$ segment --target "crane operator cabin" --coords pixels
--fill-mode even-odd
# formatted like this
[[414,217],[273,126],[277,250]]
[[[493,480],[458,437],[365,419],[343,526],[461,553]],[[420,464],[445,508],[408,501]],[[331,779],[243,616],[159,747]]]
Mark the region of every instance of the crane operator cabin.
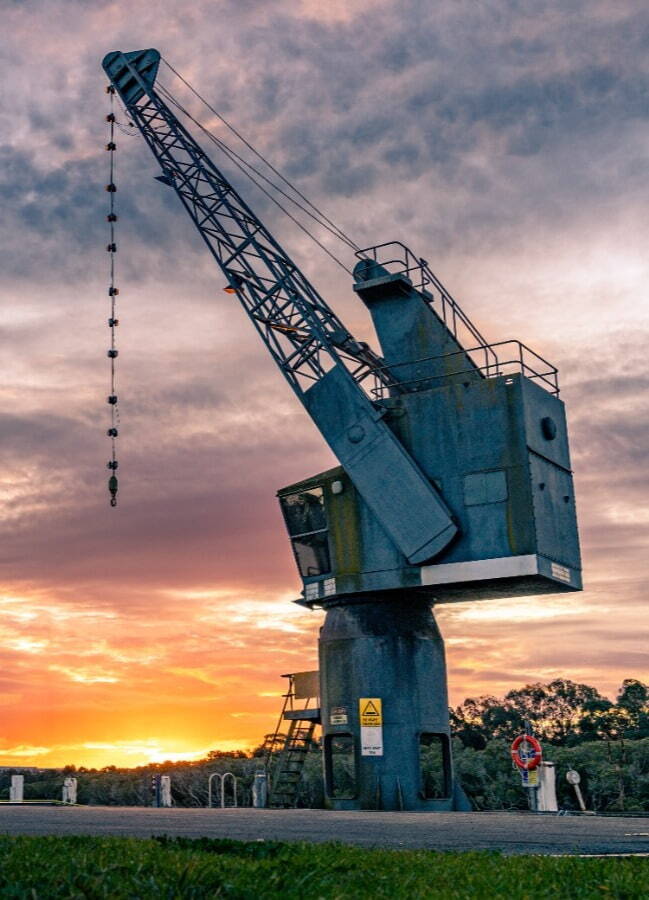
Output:
[[[581,570],[574,494],[564,405],[559,398],[557,369],[517,340],[488,344],[424,261],[398,241],[356,251],[352,290],[369,311],[380,345],[380,355],[353,336],[170,108],[184,109],[156,82],[160,57],[156,50],[108,53],[103,64],[109,80],[159,163],[158,180],[174,190],[271,355],[341,464],[281,489],[278,496],[303,587],[298,603],[327,611],[319,640],[320,705],[327,804],[336,809],[463,809],[467,804],[452,768],[444,646],[431,609],[438,603],[496,598],[527,598],[582,589]],[[431,752],[439,760],[439,777],[430,781],[421,762]]]

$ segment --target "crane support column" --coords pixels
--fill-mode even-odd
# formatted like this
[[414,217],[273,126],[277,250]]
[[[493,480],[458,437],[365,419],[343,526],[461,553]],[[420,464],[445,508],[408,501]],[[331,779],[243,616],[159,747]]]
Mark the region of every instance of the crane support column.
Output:
[[471,808],[453,774],[448,707],[444,645],[428,601],[413,596],[393,602],[370,597],[363,602],[334,606],[328,610],[319,643],[322,723],[327,804],[334,809],[451,811]]

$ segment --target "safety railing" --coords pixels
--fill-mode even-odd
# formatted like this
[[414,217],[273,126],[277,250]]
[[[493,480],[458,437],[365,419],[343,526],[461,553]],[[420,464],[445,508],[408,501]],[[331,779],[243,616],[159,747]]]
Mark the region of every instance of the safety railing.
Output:
[[356,255],[360,260],[369,259],[385,268],[391,274],[402,274],[409,278],[418,290],[424,289],[429,282],[423,269],[427,264],[424,260],[417,256],[403,243],[396,241],[392,241],[359,250]]
[[477,344],[486,356],[486,360],[482,367],[488,369],[490,365],[497,365],[498,361],[491,352],[491,346],[485,338],[433,272],[425,259],[416,256],[407,246],[400,242],[393,241],[360,250],[356,255],[361,260],[370,260],[378,264],[391,274],[399,274],[408,278],[415,289],[421,292],[424,299],[440,317],[451,334],[461,344]]
[[[519,372],[538,383],[555,396],[559,394],[558,369],[526,345],[516,340],[489,343],[432,271],[425,259],[417,256],[405,245],[397,240],[359,250],[356,255],[361,260],[371,260],[390,274],[398,274],[407,278],[441,319],[452,336],[463,349],[439,356],[407,361],[395,365],[376,367],[373,395],[379,399],[389,395],[390,390],[382,381],[378,374],[387,370],[399,381],[401,390],[411,391],[421,389],[432,382],[445,380],[453,376],[479,374],[484,377],[494,377]],[[449,371],[447,365],[443,374],[400,381],[398,367],[434,360],[446,359],[458,357],[457,371]]]
[[[477,375],[487,378],[497,377],[519,373],[536,382],[553,395],[559,396],[558,369],[517,339],[455,351],[451,353],[411,360],[382,367],[390,370],[399,382],[399,388],[407,393],[436,386],[451,379],[460,381],[460,376],[467,375],[467,380]],[[457,369],[445,364],[443,374],[429,374],[413,379],[399,380],[399,367],[443,360],[451,360],[457,358]],[[372,393],[376,399],[383,399],[389,395],[390,390],[377,377]]]

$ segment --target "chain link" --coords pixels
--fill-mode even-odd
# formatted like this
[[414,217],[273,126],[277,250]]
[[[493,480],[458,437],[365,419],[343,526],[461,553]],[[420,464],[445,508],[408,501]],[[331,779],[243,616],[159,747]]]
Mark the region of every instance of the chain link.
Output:
[[111,84],[105,89],[110,97],[110,113],[105,117],[109,127],[109,140],[105,148],[109,155],[110,160],[109,173],[109,183],[105,186],[109,196],[107,221],[109,226],[109,242],[105,248],[110,255],[110,282],[108,290],[110,301],[110,316],[108,320],[110,331],[110,347],[107,352],[110,363],[110,393],[107,399],[111,412],[111,424],[107,434],[111,441],[111,457],[106,466],[111,472],[108,482],[111,508],[117,505],[118,480],[116,474],[118,466],[117,453],[117,439],[119,432],[119,417],[118,396],[116,392],[116,370],[115,361],[118,355],[115,330],[118,324],[116,299],[119,293],[116,283],[116,224],[117,220],[115,194],[117,189],[115,182],[115,129],[116,121],[114,109],[115,88]]

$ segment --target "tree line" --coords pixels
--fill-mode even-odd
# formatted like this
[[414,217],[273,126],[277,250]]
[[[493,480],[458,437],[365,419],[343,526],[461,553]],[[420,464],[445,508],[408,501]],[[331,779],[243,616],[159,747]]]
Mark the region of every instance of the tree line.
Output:
[[[489,695],[468,699],[450,711],[456,773],[476,809],[526,809],[527,799],[510,759],[510,743],[528,722],[544,748],[544,757],[556,763],[558,800],[562,808],[577,809],[574,793],[564,777],[570,767],[580,772],[582,789],[589,808],[598,811],[649,812],[649,686],[636,679],[625,679],[614,702],[600,695],[597,689],[561,678],[545,684],[532,684],[506,694],[503,699]],[[264,770],[265,752],[262,744],[250,753],[211,751],[204,759],[194,762],[168,762],[131,768],[109,766],[99,769],[70,766],[59,769],[25,769],[24,799],[60,799],[63,778],[70,774],[78,778],[78,800],[79,804],[148,806],[153,804],[152,778],[158,774],[170,775],[174,805],[182,807],[206,807],[209,774],[231,772],[238,778],[238,805],[250,806],[254,773]],[[321,752],[315,740],[305,762],[300,806],[316,808],[324,806]],[[0,800],[8,800],[12,769],[0,769]],[[228,788],[226,799],[229,806],[233,799]],[[216,806],[221,798],[214,796]]]
[[451,710],[451,728],[464,746],[483,750],[491,740],[499,738],[509,739],[523,731],[526,721],[530,722],[534,734],[543,742],[554,746],[575,746],[585,742],[601,740],[608,743],[649,737],[649,687],[639,680],[630,678],[623,681],[615,702],[604,697],[593,687],[564,679],[556,679],[547,684],[536,683],[508,692],[502,700],[490,695],[466,699],[463,704]]

